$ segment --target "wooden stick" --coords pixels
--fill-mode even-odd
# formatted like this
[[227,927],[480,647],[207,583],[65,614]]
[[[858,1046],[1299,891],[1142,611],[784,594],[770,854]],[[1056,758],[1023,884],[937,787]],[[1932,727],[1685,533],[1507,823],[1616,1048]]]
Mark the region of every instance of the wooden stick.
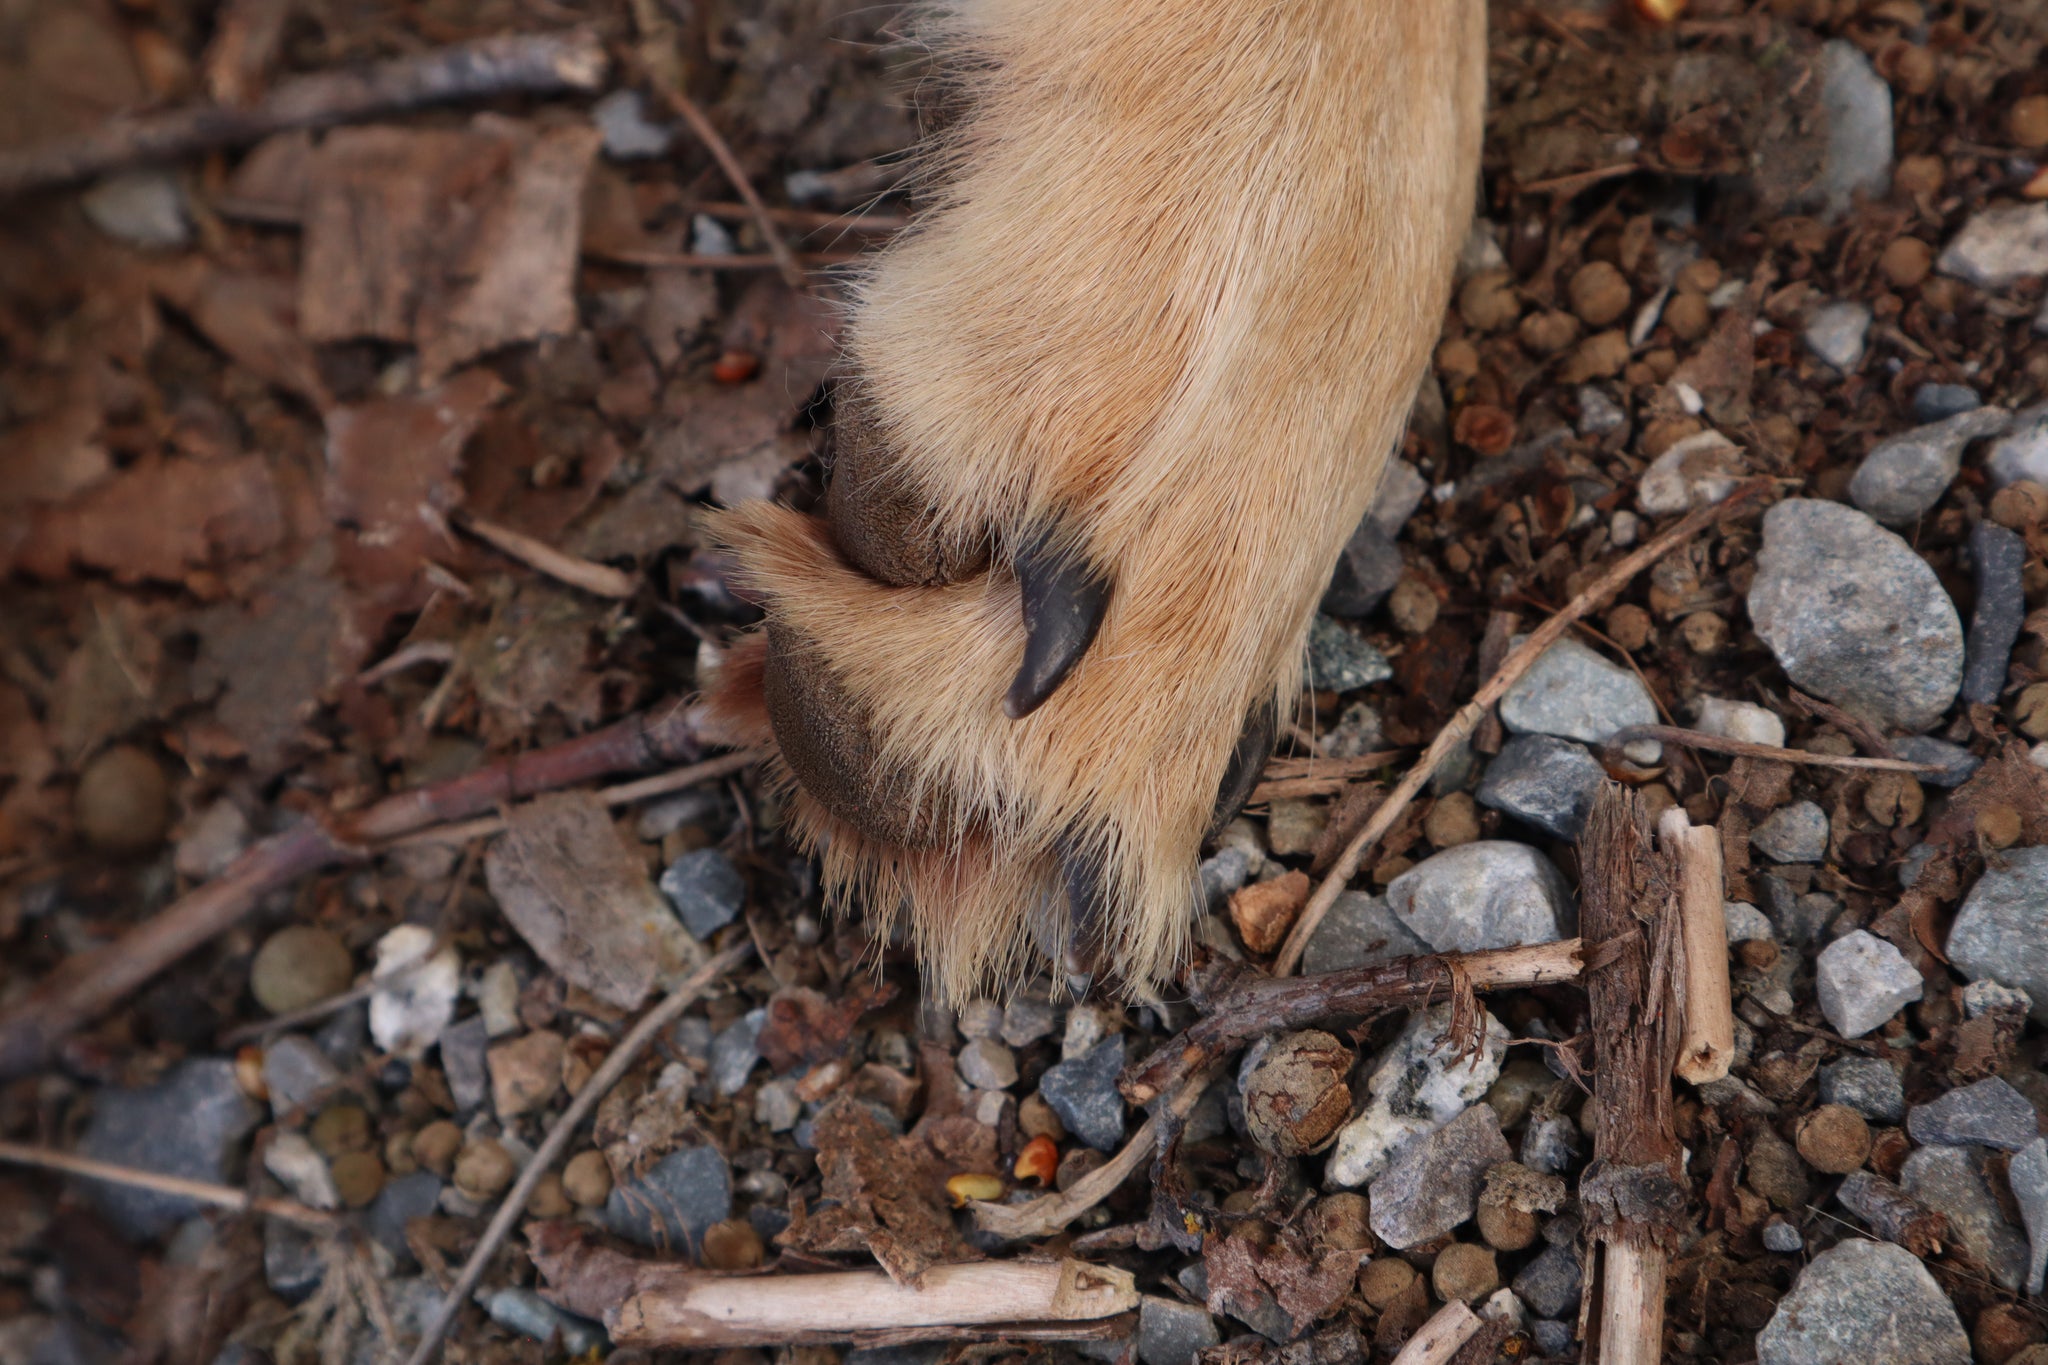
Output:
[[1449,996],[1461,981],[1473,991],[1518,988],[1576,980],[1583,965],[1579,938],[1501,950],[1399,958],[1384,963],[1295,978],[1275,978],[1252,972],[1240,974],[1214,1001],[1206,1002],[1207,1016],[1133,1066],[1118,1081],[1127,1100],[1141,1106],[1180,1086],[1188,1076],[1215,1065],[1227,1052],[1254,1038],[1303,1027],[1333,1015],[1376,1015],[1392,1009],[1418,1006]]
[[613,567],[575,556],[516,530],[467,514],[450,517],[454,525],[506,555],[551,578],[597,596],[614,599],[630,598],[638,587],[638,578]]
[[[682,269],[737,270],[783,269],[784,261],[778,256],[766,253],[711,254],[671,252],[650,249],[616,248],[585,252],[590,258],[618,265],[646,269]],[[818,269],[859,260],[868,253],[853,251],[808,252],[794,259],[804,269]]]
[[0,1141],[0,1163],[9,1163],[60,1172],[181,1197],[217,1207],[275,1217],[307,1227],[328,1230],[340,1227],[338,1216],[288,1199],[252,1196],[243,1190],[194,1179],[158,1173],[26,1144]]
[[1462,1299],[1452,1299],[1434,1314],[1408,1341],[1394,1358],[1393,1365],[1445,1365],[1480,1328],[1482,1322]]
[[[597,801],[609,807],[628,805],[730,775],[762,761],[765,755],[761,750],[737,750],[694,764],[600,790],[595,794]],[[392,849],[421,844],[465,844],[474,839],[492,836],[503,831],[507,822],[501,817],[491,816],[432,827],[385,841],[380,847]]]
[[408,1365],[424,1365],[431,1358],[515,1222],[522,1216],[535,1189],[562,1154],[578,1128],[656,1036],[673,1024],[707,987],[754,952],[751,943],[744,942],[710,959],[645,1015],[609,1054],[548,1130],[547,1135],[500,1204],[485,1231],[408,1358]]
[[801,290],[805,284],[803,271],[790,247],[782,237],[754,186],[729,145],[701,109],[678,84],[659,82],[659,92],[674,113],[684,121],[709,152],[756,222],[758,229],[784,280],[791,288]]
[[115,118],[83,134],[0,155],[0,198],[69,183],[138,164],[167,161],[210,150],[252,143],[282,131],[327,127],[432,105],[521,93],[589,92],[600,88],[608,65],[604,49],[594,32],[580,28],[557,33],[498,36],[389,60],[358,70],[319,72],[281,82],[249,106],[197,105]]
[[1719,504],[1697,509],[1604,573],[1514,650],[1468,704],[1449,721],[1419,760],[1346,847],[1306,905],[1272,966],[1275,976],[1293,973],[1311,936],[1357,872],[1366,852],[1391,828],[1443,762],[1465,741],[1486,713],[1558,638],[1576,621],[1605,604],[1637,575],[1706,528],[1775,486],[1768,478],[1747,481]]
[[307,821],[257,843],[236,859],[220,877],[187,893],[104,948],[69,956],[15,1003],[0,1012],[0,1081],[39,1069],[69,1034],[127,999],[157,972],[240,921],[267,894],[319,869],[361,859],[395,837],[549,791],[588,782],[609,774],[697,759],[703,741],[702,719],[695,709],[673,703],[575,739],[493,763],[464,776],[392,796],[359,811]]
[[1580,1201],[1589,1236],[1603,1250],[1597,1358],[1601,1365],[1655,1365],[1661,1359],[1665,1273],[1668,1254],[1675,1248],[1687,1201],[1675,1131],[1670,1077],[1678,1044],[1674,977],[1682,968],[1677,859],[1667,851],[1653,851],[1642,798],[1616,783],[1604,782],[1596,796],[1580,842],[1581,928],[1587,947],[1586,981],[1596,1061],[1595,1092],[1599,1102],[1594,1165],[1580,1183]]
[[1643,725],[1630,727],[1618,732],[1601,745],[1602,750],[1616,750],[1633,740],[1649,740],[1730,755],[1798,765],[1854,770],[1894,771],[1912,773],[1939,772],[1940,766],[1892,758],[1833,755],[1737,740],[1673,726]]
[[1659,840],[1677,859],[1681,880],[1679,901],[1684,959],[1681,1033],[1674,1070],[1683,1079],[1696,1085],[1726,1077],[1733,1059],[1734,1035],[1725,916],[1722,852],[1718,831],[1709,826],[1693,827],[1682,809],[1673,808],[1660,817]]

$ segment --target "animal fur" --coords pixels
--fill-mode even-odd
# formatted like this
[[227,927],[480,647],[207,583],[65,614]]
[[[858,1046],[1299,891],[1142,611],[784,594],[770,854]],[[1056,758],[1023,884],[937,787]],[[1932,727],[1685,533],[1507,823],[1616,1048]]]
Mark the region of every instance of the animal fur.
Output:
[[[1470,223],[1481,135],[1485,14],[1482,0],[972,0],[943,19],[937,43],[961,79],[964,113],[937,153],[943,181],[930,212],[871,263],[850,314],[838,470],[859,515],[834,522],[759,503],[721,513],[715,525],[767,606],[768,628],[730,651],[709,697],[735,741],[780,739],[795,771],[794,828],[821,852],[828,886],[882,914],[906,913],[933,989],[953,1000],[1020,981],[1033,955],[1085,936],[1099,965],[1127,989],[1156,984],[1184,950],[1199,851],[1233,747],[1255,709],[1298,697],[1303,639],[1342,546],[1370,501],[1438,331],[1454,259]],[[1078,559],[1114,584],[1098,637],[1049,702],[1017,721],[1002,702],[1025,645],[1015,559],[1034,542]],[[1065,877],[1078,866],[1095,882],[1096,922],[1073,924]]]

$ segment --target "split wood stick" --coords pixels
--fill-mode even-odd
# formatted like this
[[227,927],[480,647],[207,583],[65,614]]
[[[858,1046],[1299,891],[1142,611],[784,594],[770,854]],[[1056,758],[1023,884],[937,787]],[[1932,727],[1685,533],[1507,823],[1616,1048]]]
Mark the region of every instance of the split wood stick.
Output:
[[1660,842],[1676,857],[1680,875],[1679,901],[1684,959],[1681,1033],[1675,1069],[1680,1078],[1696,1085],[1726,1077],[1732,1063],[1734,1036],[1725,916],[1722,850],[1717,829],[1692,826],[1682,809],[1667,810],[1659,821]]
[[1432,1316],[1408,1341],[1394,1359],[1393,1365],[1442,1365],[1452,1359],[1466,1342],[1480,1330],[1481,1320],[1461,1299],[1453,1299]]
[[1679,1040],[1674,996],[1684,951],[1679,929],[1677,858],[1667,850],[1653,850],[1646,811],[1639,796],[1618,784],[1605,781],[1596,795],[1579,847],[1582,873],[1580,920],[1588,965],[1585,974],[1596,1062],[1595,1093],[1599,1101],[1594,1162],[1580,1183],[1580,1198],[1589,1236],[1601,1251],[1597,1346],[1598,1365],[1656,1365],[1662,1358],[1665,1271],[1684,1219],[1688,1189],[1682,1182],[1670,1078]]

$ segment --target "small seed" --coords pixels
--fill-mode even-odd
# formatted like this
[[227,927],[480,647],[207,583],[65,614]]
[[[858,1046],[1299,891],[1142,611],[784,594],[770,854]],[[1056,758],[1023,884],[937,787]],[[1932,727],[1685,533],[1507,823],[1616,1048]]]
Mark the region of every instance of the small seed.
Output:
[[1864,804],[1866,810],[1875,821],[1887,827],[1913,824],[1919,820],[1924,810],[1924,794],[1918,782],[1906,773],[1883,772],[1874,777],[1865,789]]
[[1468,793],[1454,792],[1438,798],[1423,821],[1423,832],[1433,846],[1441,850],[1477,841],[1480,834],[1476,803]]
[[2028,150],[2038,150],[2048,146],[2048,95],[2037,94],[2024,97],[2014,102],[2008,112],[2006,120],[2008,133],[2017,145]]
[[1358,1281],[1359,1292],[1375,1309],[1384,1310],[1398,1300],[1419,1277],[1418,1272],[1405,1261],[1395,1256],[1388,1255],[1374,1258],[1359,1272]]
[[969,1201],[991,1201],[1001,1198],[1004,1191],[1003,1181],[997,1175],[981,1173],[964,1173],[951,1177],[946,1183],[946,1189],[955,1207],[964,1207]]
[[1933,249],[1925,242],[1915,237],[1900,237],[1889,243],[1880,258],[1879,265],[1886,277],[1896,288],[1908,288],[1916,286],[1923,282],[1931,272],[1934,256]]
[[1018,1180],[1035,1180],[1049,1188],[1057,1178],[1059,1155],[1056,1143],[1049,1136],[1041,1135],[1032,1138],[1018,1154],[1012,1173]]
[[1680,293],[1668,300],[1663,313],[1663,320],[1677,338],[1684,341],[1694,341],[1705,335],[1712,322],[1712,311],[1707,299],[1700,294]]
[[1632,300],[1631,292],[1624,276],[1613,264],[1595,260],[1582,266],[1574,274],[1568,286],[1568,294],[1574,313],[1589,326],[1597,328],[1608,326],[1626,313]]

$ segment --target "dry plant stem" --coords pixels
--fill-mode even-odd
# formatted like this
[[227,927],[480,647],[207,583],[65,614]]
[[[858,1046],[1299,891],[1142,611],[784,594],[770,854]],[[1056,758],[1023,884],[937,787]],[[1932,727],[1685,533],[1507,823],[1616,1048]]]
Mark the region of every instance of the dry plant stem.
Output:
[[1848,756],[1817,753],[1726,738],[1677,727],[1645,725],[1630,727],[1616,733],[1601,747],[1612,750],[1634,740],[1649,740],[1730,755],[1783,763],[1841,769],[1926,773],[1939,771],[1939,766],[1892,758]]
[[636,578],[617,569],[567,553],[525,534],[470,515],[463,515],[451,519],[457,527],[501,552],[542,574],[596,596],[614,599],[630,598],[639,584]]
[[[892,233],[907,227],[911,221],[909,215],[880,212],[839,212],[770,206],[765,212],[770,221],[788,227],[813,231]],[[754,217],[752,211],[743,203],[712,201],[694,201],[680,205],[681,212],[727,219]]]
[[594,91],[601,85],[607,64],[602,44],[590,30],[575,29],[556,33],[497,36],[382,62],[359,69],[313,73],[280,82],[258,101],[248,106],[198,105],[117,118],[81,135],[0,155],[0,197],[76,181],[137,164],[161,162],[211,150],[253,143],[278,132],[331,126],[428,106],[514,94]]
[[560,1158],[577,1129],[657,1035],[674,1023],[708,986],[753,953],[752,944],[745,942],[710,959],[639,1020],[611,1052],[558,1118],[501,1203],[408,1359],[408,1365],[422,1365],[433,1357],[445,1335],[541,1181]]
[[1293,973],[1312,934],[1358,870],[1366,853],[1383,837],[1451,753],[1468,738],[1486,712],[1573,623],[1601,607],[1641,572],[1718,520],[1730,515],[1775,486],[1767,479],[1747,481],[1718,505],[1697,509],[1609,569],[1511,652],[1471,701],[1450,720],[1415,765],[1347,845],[1302,912],[1272,967],[1275,976]]
[[661,94],[674,113],[687,123],[696,137],[708,150],[754,219],[784,281],[794,289],[802,289],[805,284],[803,270],[791,248],[783,239],[748,176],[729,146],[697,104],[680,87],[664,84]]
[[192,890],[108,946],[68,957],[22,998],[0,1013],[0,1080],[21,1075],[44,1066],[62,1039],[125,999],[159,971],[240,921],[264,895],[319,869],[362,858],[396,837],[544,792],[588,782],[610,774],[697,759],[700,751],[700,722],[694,709],[673,703],[576,739],[493,763],[462,777],[392,796],[359,811],[303,823],[251,846],[218,878]]
[[1676,995],[1685,966],[1678,911],[1680,879],[1677,858],[1668,850],[1654,850],[1641,797],[1609,781],[1596,794],[1580,844],[1582,929],[1589,965],[1585,973],[1596,1062],[1595,1093],[1599,1101],[1594,1161],[1580,1182],[1580,1197],[1589,1237],[1603,1249],[1597,1359],[1601,1365],[1653,1365],[1661,1359],[1665,1264],[1682,1228],[1688,1193],[1681,1179],[1670,1078],[1679,1039]]
[[[624,806],[733,774],[759,762],[765,756],[759,750],[740,750],[650,777],[597,791],[596,799],[608,807]],[[396,848],[422,844],[461,844],[502,833],[506,822],[496,815],[429,828],[388,840],[382,847]]]
[[1461,981],[1476,991],[1529,987],[1578,980],[1583,966],[1579,938],[1478,953],[1419,956],[1303,977],[1280,978],[1245,972],[1213,999],[1202,1003],[1207,1015],[1120,1078],[1119,1086],[1130,1103],[1142,1105],[1182,1086],[1188,1077],[1211,1067],[1226,1054],[1253,1038],[1306,1026],[1334,1015],[1373,1015],[1449,997]]
[[1681,1078],[1697,1086],[1727,1076],[1733,1057],[1734,1035],[1725,916],[1722,850],[1716,829],[1692,826],[1682,809],[1666,811],[1659,822],[1659,842],[1676,854],[1680,877],[1679,903],[1684,954],[1682,1023],[1675,1070]]
[[315,1229],[330,1229],[339,1226],[337,1216],[288,1199],[255,1197],[233,1187],[138,1169],[26,1144],[0,1141],[0,1163],[20,1165],[70,1174],[181,1197],[225,1209],[274,1217]]
[[1453,1299],[1436,1312],[1408,1341],[1394,1358],[1393,1365],[1443,1365],[1454,1357],[1462,1346],[1480,1329],[1481,1321],[1462,1300]]
[[[588,257],[613,264],[646,269],[672,269],[740,270],[784,269],[784,258],[780,255],[760,253],[711,254],[671,252],[623,248],[587,252]],[[801,269],[820,269],[861,259],[866,253],[854,251],[809,252],[792,258]]]

